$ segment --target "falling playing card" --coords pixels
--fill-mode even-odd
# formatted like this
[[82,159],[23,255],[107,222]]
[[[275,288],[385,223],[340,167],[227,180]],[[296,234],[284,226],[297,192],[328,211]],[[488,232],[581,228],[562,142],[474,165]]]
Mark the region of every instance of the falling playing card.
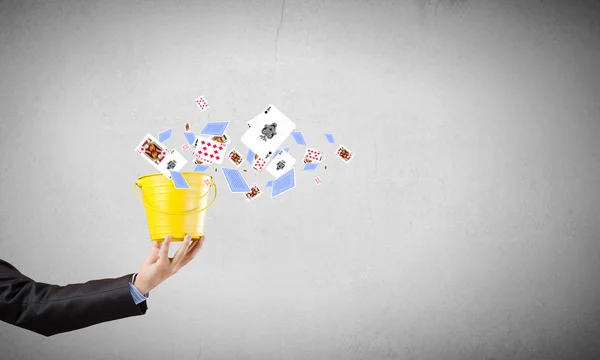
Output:
[[266,160],[260,157],[256,154],[254,154],[254,159],[251,164],[251,167],[260,172],[262,172],[266,165]]
[[333,143],[334,144],[335,142],[334,138],[332,134],[328,133],[329,134],[325,134],[325,136],[327,140],[329,143]]
[[306,163],[303,169],[303,171],[308,171],[315,170],[318,166],[320,164],[316,163]]
[[172,129],[168,129],[158,134],[158,141],[162,143],[163,143],[168,140],[172,137]]
[[182,189],[188,189],[190,188],[187,182],[182,173],[175,171],[171,170],[170,172],[174,186],[175,188]]
[[302,145],[307,145],[302,133],[298,131],[295,131],[291,133],[291,135],[297,144]]
[[188,144],[191,145],[194,143],[196,136],[193,132],[184,132],[184,135]]
[[271,105],[265,110],[267,114],[262,114],[259,119],[252,123],[252,125],[241,138],[242,143],[244,144],[256,154],[260,157],[266,160],[273,154],[274,150],[278,148],[285,140],[295,128],[295,124],[275,107]]
[[198,106],[201,111],[205,111],[209,106],[209,105],[203,97],[204,96],[199,96],[195,101],[196,105]]
[[336,150],[336,154],[338,158],[339,158],[346,163],[350,163],[349,162],[353,157],[353,152],[343,145],[340,145]]
[[289,171],[273,181],[272,188],[272,198],[273,198],[279,195],[295,188],[295,171],[293,166]]
[[160,164],[168,153],[168,151],[166,147],[152,136],[149,133],[141,142],[136,148],[136,152],[144,157],[148,161],[152,164],[156,165]]
[[219,164],[223,161],[227,145],[226,144],[215,141],[208,138],[204,138],[199,136],[195,142],[196,148],[194,152],[194,157],[199,160],[205,163],[214,163]]
[[249,149],[247,153],[246,161],[247,160],[251,165],[254,160],[254,155],[255,155],[253,151]]
[[318,177],[320,176],[316,176],[313,180],[314,180],[317,185],[318,185],[322,182],[320,178]]
[[254,123],[262,121],[260,120],[269,113],[273,107],[270,104],[265,110],[258,115],[253,118],[246,123],[249,129],[250,128],[251,128]]
[[273,159],[267,167],[267,171],[276,178],[286,173],[291,167],[292,169],[296,161],[289,153],[284,151],[285,150],[280,150]]
[[[166,164],[166,172],[170,172],[171,170],[175,171],[180,172],[181,170],[187,162],[187,159],[181,154],[175,150],[171,150],[166,159],[167,163]],[[170,173],[169,173],[169,177],[170,177]]]
[[200,133],[202,135],[214,135],[219,136],[223,135],[229,123],[230,122],[209,122]]
[[207,170],[209,166],[207,165],[201,164],[197,164],[194,169],[193,171],[196,172],[205,172]]
[[218,135],[210,137],[212,138],[210,139],[221,143],[227,144],[231,142],[230,141],[226,133],[221,134],[223,135],[218,136]]
[[234,148],[228,152],[226,156],[236,167],[240,167],[244,160],[244,157]]
[[189,146],[186,142],[186,144],[184,144],[180,147],[183,152],[187,151],[190,147],[190,144]]
[[169,179],[171,179],[170,170],[178,171],[186,164],[187,160],[173,149],[170,153],[168,150],[162,143],[158,142],[155,138],[148,134],[135,149],[137,153],[146,160]]
[[250,188],[250,191],[244,194],[247,200],[250,202],[263,193],[260,188],[257,184],[256,184]]
[[322,159],[323,155],[322,151],[310,148],[306,148],[303,160],[305,164],[308,163],[320,163]]
[[222,171],[229,187],[230,191],[233,193],[246,193],[250,191],[250,189],[247,184],[240,172],[236,169],[227,168],[223,168]]

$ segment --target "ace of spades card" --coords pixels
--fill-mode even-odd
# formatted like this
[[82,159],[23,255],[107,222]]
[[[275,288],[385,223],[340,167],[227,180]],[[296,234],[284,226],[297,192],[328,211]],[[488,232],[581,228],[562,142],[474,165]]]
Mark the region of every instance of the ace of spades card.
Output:
[[225,157],[225,153],[227,144],[216,141],[209,138],[202,137],[198,137],[195,142],[195,147],[194,156],[196,160],[200,160],[201,162],[206,163],[213,164],[211,163],[221,164]]
[[273,105],[269,105],[265,111],[250,121],[251,127],[241,136],[241,142],[245,145],[261,158],[266,160],[272,156],[273,151],[275,151],[295,129],[295,124],[286,116]]
[[276,178],[277,178],[285,173],[295,165],[296,161],[287,151],[280,150],[273,159],[267,167],[267,171]]

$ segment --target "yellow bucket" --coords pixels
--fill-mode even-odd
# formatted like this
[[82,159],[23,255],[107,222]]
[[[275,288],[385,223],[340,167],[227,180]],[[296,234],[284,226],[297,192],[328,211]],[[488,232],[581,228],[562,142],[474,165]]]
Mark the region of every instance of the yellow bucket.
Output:
[[[191,234],[193,239],[198,239],[204,235],[204,227],[207,208],[213,204],[217,195],[217,188],[211,175],[199,172],[184,172],[183,174],[190,188],[186,189],[175,188],[173,182],[160,173],[141,176],[134,185],[134,191],[137,198],[145,206],[150,235],[152,241],[162,241],[168,235],[172,235],[172,241],[182,241],[186,234]],[[211,187],[214,187],[214,195],[212,201],[208,202],[208,195]],[[137,186],[141,189],[143,201],[138,195]],[[207,185],[204,180],[209,181]]]

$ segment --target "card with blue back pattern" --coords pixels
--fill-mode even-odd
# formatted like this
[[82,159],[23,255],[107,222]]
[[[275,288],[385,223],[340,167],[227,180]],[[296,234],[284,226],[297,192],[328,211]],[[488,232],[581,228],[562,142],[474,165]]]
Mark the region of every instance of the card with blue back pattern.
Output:
[[184,135],[188,144],[188,145],[192,145],[194,142],[196,137],[194,133],[192,132],[184,132]]
[[266,183],[266,187],[272,187],[273,181],[274,180],[270,180]]
[[211,135],[222,136],[226,129],[229,123],[230,122],[209,122],[204,128],[201,132],[202,135]]
[[168,140],[172,137],[172,129],[168,129],[158,134],[158,140],[161,144],[162,143]]
[[302,145],[306,145],[306,143],[302,133],[298,131],[295,131],[291,133],[291,135],[294,139],[297,144]]
[[289,152],[289,148],[285,148],[284,150],[285,152]]
[[314,163],[310,162],[312,163],[306,163],[303,169],[303,171],[307,171],[314,170],[318,167],[318,163]]
[[179,189],[189,189],[189,186],[182,173],[177,171],[170,170],[170,172],[174,186]]
[[250,189],[239,170],[231,168],[222,168],[222,172],[226,180],[230,190],[233,193],[243,193],[250,192]]
[[289,171],[273,181],[272,188],[272,193],[271,197],[273,198],[294,188],[295,188],[295,169],[291,168]]
[[325,136],[326,138],[329,143],[333,143],[334,144],[335,142],[332,134],[325,134]]
[[208,168],[210,166],[203,164],[197,164],[193,171],[196,172],[205,172]]
[[253,151],[249,149],[247,153],[247,155],[246,159],[249,164],[253,164],[252,163],[254,159],[254,153]]

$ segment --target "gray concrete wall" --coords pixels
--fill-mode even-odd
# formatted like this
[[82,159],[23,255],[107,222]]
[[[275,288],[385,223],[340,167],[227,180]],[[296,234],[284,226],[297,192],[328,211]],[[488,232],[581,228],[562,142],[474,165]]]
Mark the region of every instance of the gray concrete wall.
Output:
[[[0,323],[0,359],[590,359],[600,352],[599,210],[600,160],[600,8],[596,1],[415,1],[297,1],[232,1],[6,1],[0,1],[0,147],[3,154],[0,175],[0,256],[36,280],[61,285],[136,272],[150,247],[144,210],[131,191],[136,178],[153,170],[132,151],[144,135],[175,127],[174,146],[183,143],[182,128],[187,120],[197,132],[207,121],[228,120],[237,147],[246,121],[272,102],[294,120],[311,145],[330,151],[322,134],[328,131],[357,154],[349,165],[332,158],[317,173],[324,181],[316,187],[311,174],[299,172],[295,191],[272,200],[265,196],[250,204],[227,191],[221,173],[214,174],[222,192],[207,216],[207,243],[193,263],[151,293],[148,314],[48,338]],[[212,107],[202,114],[192,101],[203,93]],[[291,153],[299,158],[303,148],[288,140]]]

